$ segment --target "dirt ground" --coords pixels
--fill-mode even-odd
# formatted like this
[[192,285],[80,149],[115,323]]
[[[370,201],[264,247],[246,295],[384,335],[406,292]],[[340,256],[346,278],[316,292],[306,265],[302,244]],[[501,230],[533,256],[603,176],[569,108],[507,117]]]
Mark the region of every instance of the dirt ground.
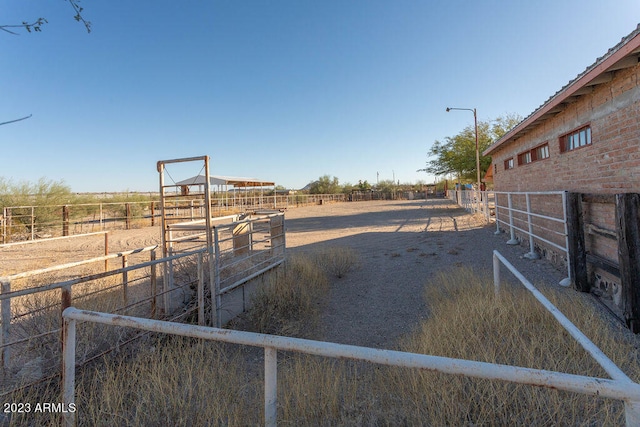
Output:
[[429,200],[342,203],[291,210],[286,213],[288,251],[312,251],[319,246],[346,246],[358,251],[362,260],[361,267],[334,281],[330,298],[323,315],[323,340],[380,348],[392,348],[401,336],[411,331],[428,313],[423,294],[430,277],[442,271],[465,265],[477,272],[492,277],[492,252],[496,248],[532,282],[542,282],[555,286],[568,274],[544,261],[523,259],[528,247],[506,245],[508,237],[503,234],[495,235],[495,225],[486,223],[484,217],[470,214],[448,200]]
[[[322,340],[381,348],[392,348],[400,336],[410,331],[428,315],[423,293],[429,278],[440,271],[464,265],[490,277],[492,270],[492,250],[497,249],[531,281],[556,286],[566,275],[566,270],[557,269],[545,261],[523,259],[526,247],[506,245],[505,234],[495,235],[495,225],[487,225],[483,217],[471,215],[448,200],[427,200],[338,203],[289,209],[285,214],[287,251],[292,252],[312,252],[323,246],[350,247],[360,255],[361,261],[359,268],[340,279],[335,279],[322,318]],[[105,240],[102,235],[83,237],[20,245],[0,247],[0,276],[103,255]],[[158,244],[161,238],[159,226],[138,229],[109,231],[108,251],[112,253]]]

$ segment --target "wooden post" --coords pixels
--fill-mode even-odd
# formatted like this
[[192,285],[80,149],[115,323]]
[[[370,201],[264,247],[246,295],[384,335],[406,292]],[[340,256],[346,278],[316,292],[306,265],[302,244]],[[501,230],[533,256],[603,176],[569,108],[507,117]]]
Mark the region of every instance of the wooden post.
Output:
[[[70,307],[72,303],[72,285],[67,285],[60,288],[61,292],[61,305],[60,316],[62,328],[61,327],[60,335],[62,346],[62,353],[64,354],[65,329],[65,323],[64,318],[62,314],[66,308]],[[62,367],[64,370],[64,361]]]
[[152,227],[155,226],[155,201],[151,201],[150,205],[151,215],[151,225]]
[[577,290],[583,292],[590,292],[590,285],[588,281],[586,251],[584,232],[584,223],[582,205],[582,194],[569,192],[567,196],[568,248],[569,253],[568,258],[569,266],[573,283],[573,287]]
[[[9,334],[11,319],[11,298],[0,301],[0,318],[1,322],[0,335],[0,345],[6,345],[9,341]],[[0,351],[0,368],[3,373],[8,370],[10,359],[10,347],[2,347]],[[11,283],[8,281],[2,281],[0,284],[0,294],[5,294],[11,292]]]
[[640,333],[640,217],[640,194],[634,193],[616,194],[616,220],[618,239],[618,254],[621,278],[622,296],[622,303],[627,324],[633,333]]
[[126,220],[125,218],[126,226],[126,230],[130,230],[131,228],[131,207],[130,203],[125,203],[126,213]]
[[62,235],[64,236],[68,236],[69,234],[69,209],[68,205],[63,205],[62,208]]

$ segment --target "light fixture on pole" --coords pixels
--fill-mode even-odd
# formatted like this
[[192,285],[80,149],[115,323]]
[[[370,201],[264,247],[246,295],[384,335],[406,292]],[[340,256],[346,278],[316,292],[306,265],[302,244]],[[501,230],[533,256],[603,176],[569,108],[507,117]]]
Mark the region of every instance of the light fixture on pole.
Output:
[[[448,112],[452,110],[459,110],[472,111],[474,115],[475,135],[475,141],[476,161],[477,183],[477,191],[481,191],[480,167],[479,147],[478,140],[478,130],[477,117],[477,113],[475,108],[472,109],[468,108],[453,108],[447,107],[446,110]],[[478,202],[479,204],[479,198],[477,198]]]

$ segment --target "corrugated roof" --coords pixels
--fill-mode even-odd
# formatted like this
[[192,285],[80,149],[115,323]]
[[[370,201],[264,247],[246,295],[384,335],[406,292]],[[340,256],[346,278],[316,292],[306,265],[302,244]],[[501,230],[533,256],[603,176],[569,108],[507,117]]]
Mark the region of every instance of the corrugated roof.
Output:
[[[210,176],[210,185],[231,185],[235,187],[250,187],[275,186],[275,182],[266,181],[262,181],[255,178],[236,177],[216,176]],[[206,175],[198,175],[175,183],[176,186],[204,185],[206,182]]]
[[604,55],[598,59],[575,78],[553,95],[537,109],[483,152],[483,155],[490,155],[500,147],[527,133],[534,127],[563,111],[568,101],[590,92],[592,87],[610,81],[612,77],[611,73],[617,70],[637,65],[639,60],[640,50],[640,23],[636,29],[624,38]]

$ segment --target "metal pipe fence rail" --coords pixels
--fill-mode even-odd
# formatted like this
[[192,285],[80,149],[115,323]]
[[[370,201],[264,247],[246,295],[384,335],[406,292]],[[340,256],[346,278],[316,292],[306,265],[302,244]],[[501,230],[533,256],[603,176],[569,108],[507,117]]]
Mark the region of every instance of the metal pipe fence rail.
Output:
[[[105,311],[103,301],[108,301],[112,313],[132,314],[155,318],[161,313],[165,316],[175,314],[176,309],[197,313],[198,325],[212,324],[218,326],[247,308],[249,294],[242,290],[241,303],[238,308],[238,294],[223,297],[282,264],[285,258],[285,237],[284,214],[276,213],[214,226],[212,232],[215,236],[214,249],[210,250],[202,240],[198,245],[189,240],[189,247],[161,259],[156,258],[157,245],[11,275],[0,278],[0,371],[7,373],[20,362],[11,356],[20,354],[21,358],[29,357],[23,346],[33,347],[38,340],[47,340],[49,346],[55,347],[55,334],[61,331],[60,313],[71,304],[92,310],[99,300],[101,311]],[[68,269],[105,262],[104,272],[83,275],[72,279],[21,289],[12,289],[12,283],[54,272],[66,272]],[[145,253],[150,253],[150,260],[129,266],[129,259]],[[108,271],[107,262],[120,259],[120,268]],[[189,225],[197,232],[196,237],[201,237],[200,226]],[[205,302],[211,307],[210,316],[206,318]],[[37,333],[33,331],[35,323],[48,326],[38,326]],[[59,365],[49,362],[49,369]],[[112,301],[118,294],[116,306]],[[158,275],[162,283],[158,287]],[[183,304],[190,300],[188,307]],[[193,287],[196,295],[191,294]],[[205,272],[209,273],[208,281]]]
[[[35,240],[43,238],[83,234],[106,230],[127,229],[159,225],[161,216],[160,203],[154,200],[136,202],[109,202],[37,206],[4,206],[0,215],[0,245],[16,241]],[[346,202],[349,198],[344,194],[283,194],[268,195],[224,194],[212,198],[212,211],[220,216],[249,210],[270,209],[277,210],[325,203]],[[197,199],[179,198],[172,201],[166,206],[168,217],[192,220],[204,216],[203,200]]]
[[[210,267],[210,289],[216,299],[215,310],[212,314],[212,324],[219,326],[245,309],[249,299],[244,293],[238,298],[240,307],[236,307],[234,303],[223,305],[223,296],[244,285],[249,281],[273,269],[283,263],[286,255],[285,220],[282,212],[264,214],[258,212],[242,219],[237,215],[223,217],[232,221],[219,224],[217,218],[211,229],[213,249],[212,253],[213,263]],[[196,221],[168,224],[168,253],[172,254],[204,244],[207,234],[205,220],[201,219]],[[173,268],[170,262],[169,269]]]
[[[496,234],[501,234],[501,230],[507,230],[510,237],[506,244],[513,245],[519,245],[518,233],[528,238],[529,250],[523,257],[536,260],[541,257],[536,250],[536,246],[541,244],[550,250],[557,249],[564,257],[567,269],[567,277],[560,281],[561,286],[569,286],[571,282],[571,270],[569,262],[569,238],[567,218],[567,192],[563,191],[535,192],[506,192],[492,191],[478,192],[474,190],[450,191],[449,198],[470,212],[479,212],[487,218],[493,216],[496,226]],[[478,203],[478,196],[479,192],[482,203]]]
[[627,387],[630,392],[617,398],[624,401],[625,406],[626,426],[636,426],[640,425],[640,401],[633,390],[637,390],[640,386],[632,380],[612,361],[558,309],[502,255],[494,249],[493,254],[493,267],[494,287],[496,296],[499,297],[501,284],[500,273],[500,264],[504,265],[518,280],[543,306],[560,324],[594,359],[622,388]]
[[[62,328],[60,313],[71,304],[102,307],[109,306],[112,312],[144,314],[154,318],[159,314],[158,301],[164,296],[189,287],[193,282],[188,280],[170,289],[166,288],[166,280],[162,277],[163,289],[158,289],[157,265],[166,263],[171,260],[155,258],[156,245],[129,251],[12,275],[0,278],[0,369],[5,375],[5,386],[9,386],[8,380],[24,360],[41,358],[37,345],[43,345],[52,359],[44,367],[49,371],[60,365],[53,360],[56,356],[55,342],[61,343],[55,336]],[[121,268],[83,276],[68,280],[22,289],[12,290],[12,282],[74,267],[103,262],[115,259],[121,259]],[[131,256],[149,253],[150,261],[128,266],[128,260]],[[175,259],[195,256],[199,258],[197,262],[201,262],[203,250],[172,257]],[[202,277],[198,277],[198,291],[203,285]],[[171,309],[165,305],[162,310],[166,315]]]
[[469,212],[474,213],[478,213],[484,216],[487,222],[491,221],[495,207],[495,195],[493,191],[461,190],[448,190],[448,198],[462,207]]
[[[75,404],[76,321],[80,321],[138,329],[147,331],[264,348],[264,417],[266,426],[275,426],[277,422],[277,351],[289,351],[334,358],[342,358],[365,361],[377,364],[429,370],[443,373],[489,379],[562,390],[594,396],[623,400],[625,404],[627,426],[640,425],[640,385],[629,381],[618,379],[613,380],[528,368],[388,350],[370,348],[302,339],[183,324],[90,311],[85,311],[70,307],[63,312],[64,324],[63,385],[62,400],[65,405]],[[68,412],[63,415],[65,426],[75,426],[76,412]]]

